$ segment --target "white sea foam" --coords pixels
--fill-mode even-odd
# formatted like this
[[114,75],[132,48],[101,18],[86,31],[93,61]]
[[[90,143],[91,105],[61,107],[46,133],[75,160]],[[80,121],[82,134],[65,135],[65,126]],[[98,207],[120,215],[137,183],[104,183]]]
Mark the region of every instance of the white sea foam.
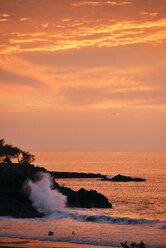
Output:
[[28,180],[26,183],[29,188],[30,186],[30,199],[32,200],[33,206],[37,208],[39,212],[47,212],[50,210],[61,209],[61,210],[65,208],[66,202],[66,197],[56,190],[52,190],[51,187],[51,176],[47,173],[40,173],[40,180],[36,182],[31,181],[33,180]]
[[48,218],[52,219],[56,219],[67,218],[81,222],[86,222],[103,223],[110,224],[129,225],[149,225],[154,224],[159,222],[159,220],[155,220],[141,219],[137,219],[125,217],[116,217],[104,215],[100,214],[101,213],[95,214],[80,214],[79,211],[73,211],[69,209],[64,209],[64,211],[58,210],[52,211]]
[[[152,224],[158,222],[158,220],[139,219],[134,219],[126,217],[115,217],[102,215],[100,216],[95,216],[81,215],[83,216],[78,216],[78,219],[81,221],[91,222],[104,223],[116,224],[127,225],[141,225]],[[77,217],[76,218],[77,220]]]

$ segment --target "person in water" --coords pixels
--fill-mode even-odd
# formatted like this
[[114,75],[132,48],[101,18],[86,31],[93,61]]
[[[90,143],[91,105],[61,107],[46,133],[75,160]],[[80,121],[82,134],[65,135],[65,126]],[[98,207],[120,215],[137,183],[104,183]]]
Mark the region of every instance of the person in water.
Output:
[[124,248],[145,248],[145,245],[143,241],[142,241],[138,244],[134,243],[136,242],[132,243],[131,244],[129,247],[126,240],[125,243],[121,243],[121,246]]
[[139,248],[145,248],[145,245],[143,241],[141,241],[140,245],[139,243]]
[[127,241],[124,242],[126,243],[121,243],[121,246],[124,248],[129,248],[128,244],[127,246]]
[[55,232],[49,231],[48,234],[48,236],[52,236],[54,233]]

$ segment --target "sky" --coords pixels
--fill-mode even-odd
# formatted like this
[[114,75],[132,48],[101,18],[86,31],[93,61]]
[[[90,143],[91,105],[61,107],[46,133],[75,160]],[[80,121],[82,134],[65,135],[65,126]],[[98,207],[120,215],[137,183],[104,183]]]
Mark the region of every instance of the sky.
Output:
[[27,149],[104,150],[166,150],[166,17],[166,0],[54,0],[0,0],[0,119],[0,136],[8,143]]

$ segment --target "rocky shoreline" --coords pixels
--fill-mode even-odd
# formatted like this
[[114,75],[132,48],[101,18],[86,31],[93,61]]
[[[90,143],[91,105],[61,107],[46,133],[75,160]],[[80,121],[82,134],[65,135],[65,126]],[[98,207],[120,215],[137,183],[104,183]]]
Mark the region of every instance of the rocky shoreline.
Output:
[[88,191],[83,188],[77,191],[71,189],[66,187],[61,187],[54,179],[53,172],[48,172],[45,168],[36,166],[29,164],[11,164],[0,164],[0,216],[10,216],[16,218],[27,218],[42,217],[45,215],[37,210],[37,209],[33,207],[32,202],[29,197],[30,192],[25,186],[25,182],[30,179],[34,182],[40,181],[40,172],[49,173],[51,176],[51,184],[52,190],[57,190],[67,197],[67,207],[92,208],[111,208],[112,205],[105,196],[93,190]]
[[135,178],[128,176],[126,176],[118,174],[118,175],[115,176],[111,178],[109,178],[106,176],[104,176],[101,180],[107,181],[120,182],[143,182],[146,180],[142,178]]
[[81,173],[77,172],[58,172],[50,171],[49,173],[55,178],[102,178],[106,176],[99,173],[95,174],[96,173],[85,173],[79,172]]
[[112,178],[108,178],[106,175],[90,173],[63,172],[48,171],[43,167],[35,166],[31,164],[25,164],[13,163],[7,164],[1,163],[0,166],[0,216],[11,216],[17,218],[28,218],[41,217],[45,216],[34,207],[30,198],[30,188],[25,187],[25,182],[30,179],[33,182],[38,182],[41,178],[41,173],[46,173],[50,174],[51,182],[51,190],[57,190],[61,193],[67,197],[66,207],[89,208],[111,208],[112,205],[105,196],[101,194],[94,190],[89,191],[82,188],[77,191],[75,191],[69,188],[61,186],[54,179],[61,178],[94,178],[105,181],[118,182],[131,182],[129,181],[140,182],[145,181],[145,179],[139,178],[134,178],[118,174],[118,175]]

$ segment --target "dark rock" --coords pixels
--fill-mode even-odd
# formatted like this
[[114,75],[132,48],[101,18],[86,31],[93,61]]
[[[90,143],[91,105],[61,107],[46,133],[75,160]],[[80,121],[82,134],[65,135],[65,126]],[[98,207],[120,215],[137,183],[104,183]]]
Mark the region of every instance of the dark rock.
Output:
[[70,172],[56,172],[52,171],[50,172],[51,176],[53,176],[55,178],[103,178],[104,176],[104,175],[97,173],[98,174],[92,173],[86,173]]
[[[26,164],[28,165],[12,164],[0,164],[0,216],[9,216],[17,218],[26,218],[41,217],[44,215],[40,213],[32,206],[32,201],[28,198],[28,194],[24,191],[23,187],[24,183],[27,179],[35,180],[35,174],[37,173],[38,169],[37,169],[32,165]],[[40,170],[43,171],[43,169]]]
[[139,178],[133,178],[129,176],[126,176],[118,174],[119,175],[114,176],[116,177],[110,178],[105,177],[107,176],[103,177],[103,179],[101,180],[109,181],[124,182],[131,182],[129,181],[140,182],[145,181],[145,179]]
[[[41,176],[40,172],[51,173],[44,168],[28,164],[0,164],[0,216],[11,216],[17,218],[27,218],[42,217],[43,215],[34,208],[31,201],[28,196],[29,196],[29,189],[25,186],[25,182],[30,179],[34,182],[40,180]],[[105,208],[111,207],[111,205],[106,197],[100,194],[95,191],[89,191],[82,189],[78,191],[74,191],[69,188],[61,187],[55,181],[53,176],[51,176],[52,182],[52,189],[57,189],[63,194],[67,196],[67,206],[74,207],[83,207],[88,208],[92,207]]]
[[69,207],[88,208],[111,208],[112,206],[111,204],[105,196],[101,194],[96,191],[92,190],[88,191],[82,188],[80,190],[76,191],[70,189],[65,187],[59,187],[59,191],[63,194],[67,196],[67,206]]

